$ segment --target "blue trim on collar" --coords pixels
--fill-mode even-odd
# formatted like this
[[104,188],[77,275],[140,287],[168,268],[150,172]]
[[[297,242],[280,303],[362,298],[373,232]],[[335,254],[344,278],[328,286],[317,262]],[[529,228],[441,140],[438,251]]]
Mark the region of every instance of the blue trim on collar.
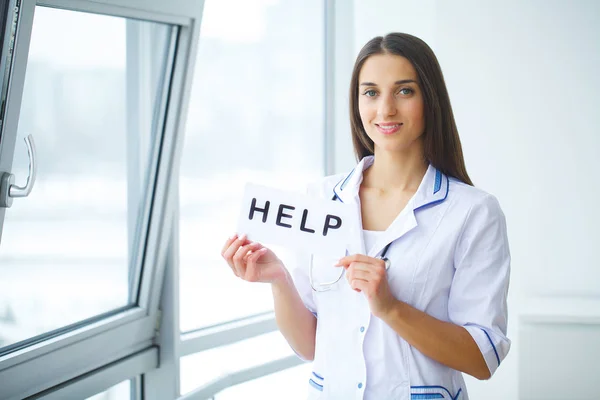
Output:
[[[447,185],[445,196],[443,198],[432,201],[428,203],[422,205],[414,209],[414,211],[416,211],[427,206],[439,203],[443,201],[447,198],[449,191],[449,179],[450,178],[446,177]],[[436,178],[437,180],[437,175]],[[441,187],[441,182],[440,185]]]
[[353,174],[355,170],[354,168],[346,177],[347,178],[343,178],[334,186],[333,190],[334,198],[331,200],[336,200],[336,199],[343,203],[344,203],[340,196],[336,190],[337,189],[339,185],[340,190],[343,190],[344,185],[346,184],[349,179]]
[[[414,209],[414,211],[418,210],[427,206],[439,203],[443,201],[447,198],[449,190],[449,177],[445,175],[439,170],[435,167],[436,174],[434,180],[433,197],[441,190],[443,184],[443,180],[446,179],[446,189],[445,193],[442,193],[445,197],[436,199],[425,204],[421,205]],[[356,171],[357,166],[344,178],[340,179],[337,184],[333,188],[333,196],[332,200],[338,200],[343,203],[344,203],[341,196],[341,193]]]
[[334,186],[333,191],[333,196],[332,200],[338,200],[343,203],[342,199],[336,191],[337,186],[338,186],[341,181],[339,183]]
[[341,185],[340,188],[340,190],[344,190],[344,186],[346,185],[348,181],[352,176],[354,173],[356,169],[356,166],[349,174],[345,179]]
[[435,181],[434,190],[433,194],[435,195],[441,188],[442,180],[442,173],[438,170],[436,168],[436,174]]

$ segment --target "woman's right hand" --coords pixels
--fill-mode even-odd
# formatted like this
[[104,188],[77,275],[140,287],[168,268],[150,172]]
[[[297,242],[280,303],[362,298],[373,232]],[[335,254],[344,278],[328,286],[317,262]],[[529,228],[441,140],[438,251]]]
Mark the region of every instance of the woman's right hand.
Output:
[[221,254],[231,268],[235,275],[246,281],[253,282],[276,283],[286,278],[286,271],[284,266],[280,259],[269,249],[263,246],[259,243],[248,240],[245,235],[238,236],[237,233],[227,240],[221,252]]

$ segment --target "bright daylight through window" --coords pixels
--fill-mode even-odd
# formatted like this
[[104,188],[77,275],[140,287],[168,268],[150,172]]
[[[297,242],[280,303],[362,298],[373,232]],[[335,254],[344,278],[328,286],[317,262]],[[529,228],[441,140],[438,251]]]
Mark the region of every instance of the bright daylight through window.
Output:
[[[181,330],[187,331],[270,310],[272,306],[271,288],[261,284],[249,284],[236,278],[219,254],[225,240],[234,233],[244,186],[247,181],[301,192],[306,184],[323,175],[324,109],[324,78],[323,1],[317,0],[299,2],[267,0],[249,2],[210,0],[205,2],[185,138],[180,177],[180,204]],[[293,262],[292,258],[279,248],[278,255],[287,262]]]
[[36,7],[26,74],[13,172],[18,180],[27,178],[28,160],[22,138],[32,133],[37,147],[38,174],[34,192],[29,198],[15,202],[6,214],[0,255],[0,348],[43,334],[116,309],[135,304],[140,270],[137,255],[144,238],[144,201],[153,189],[148,183],[151,151],[156,134],[153,123],[166,63],[171,26],[135,20],[42,7]]

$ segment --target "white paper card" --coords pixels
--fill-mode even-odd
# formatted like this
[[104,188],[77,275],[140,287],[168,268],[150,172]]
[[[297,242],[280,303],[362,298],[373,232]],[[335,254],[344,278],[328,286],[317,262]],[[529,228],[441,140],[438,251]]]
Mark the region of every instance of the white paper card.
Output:
[[354,212],[352,207],[337,201],[319,199],[298,193],[285,191],[259,185],[248,183],[245,188],[238,224],[237,232],[241,234],[245,233],[250,240],[282,246],[294,250],[299,250],[324,256],[342,257],[355,235]]

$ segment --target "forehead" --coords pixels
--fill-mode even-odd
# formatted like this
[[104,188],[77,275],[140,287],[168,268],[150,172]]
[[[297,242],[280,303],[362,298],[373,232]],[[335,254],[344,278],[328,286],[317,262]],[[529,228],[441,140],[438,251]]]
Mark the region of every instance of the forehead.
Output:
[[363,82],[371,82],[379,85],[392,84],[399,80],[411,79],[417,81],[419,80],[415,69],[411,63],[407,58],[398,55],[390,54],[377,54],[369,57],[364,63],[359,74],[359,84]]

